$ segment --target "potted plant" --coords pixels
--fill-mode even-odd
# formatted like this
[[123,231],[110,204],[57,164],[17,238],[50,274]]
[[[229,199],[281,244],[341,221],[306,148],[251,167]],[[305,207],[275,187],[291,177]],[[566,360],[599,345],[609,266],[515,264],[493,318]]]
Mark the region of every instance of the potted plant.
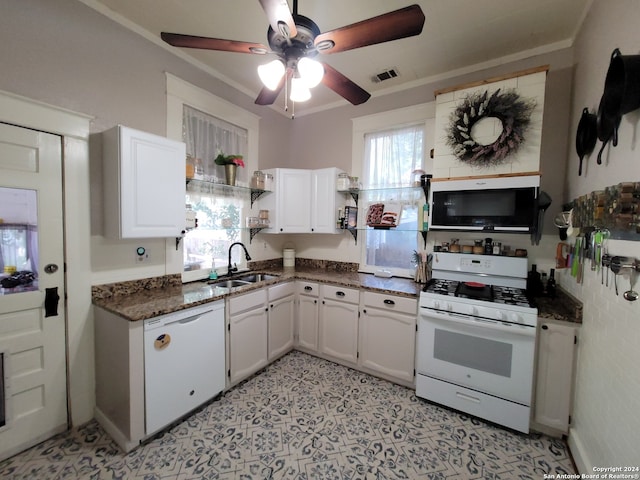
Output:
[[223,153],[219,153],[214,161],[216,165],[221,165],[225,167],[226,184],[234,186],[236,181],[236,173],[237,167],[245,167],[242,155],[233,154],[229,155],[224,155]]

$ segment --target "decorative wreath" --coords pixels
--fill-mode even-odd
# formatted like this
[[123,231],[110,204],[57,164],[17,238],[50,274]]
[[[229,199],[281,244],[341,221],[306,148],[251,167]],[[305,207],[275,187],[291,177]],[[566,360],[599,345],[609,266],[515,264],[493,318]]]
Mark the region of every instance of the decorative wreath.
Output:
[[[453,150],[454,155],[463,162],[478,166],[486,166],[500,164],[511,154],[516,152],[524,140],[524,134],[529,127],[531,114],[536,104],[535,99],[522,100],[516,92],[511,90],[503,92],[499,88],[489,98],[488,91],[469,94],[459,106],[450,114],[450,123],[447,133],[446,142]],[[501,134],[494,143],[487,145],[479,144],[472,136],[472,128],[479,120],[492,117],[499,118],[503,128]]]

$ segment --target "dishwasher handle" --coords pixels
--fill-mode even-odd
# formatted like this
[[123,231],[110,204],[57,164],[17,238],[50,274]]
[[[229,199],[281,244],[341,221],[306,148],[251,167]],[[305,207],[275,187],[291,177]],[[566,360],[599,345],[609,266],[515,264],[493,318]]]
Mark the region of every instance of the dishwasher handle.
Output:
[[182,319],[177,319],[179,320],[172,321],[165,323],[165,326],[177,324],[186,324],[194,322],[211,312],[211,310],[205,312],[201,312],[195,315]]
[[202,317],[219,311],[224,312],[224,305],[216,302],[212,304],[208,304],[179,311],[150,319],[144,320],[144,330],[147,331],[153,330],[170,325],[191,323],[196,321]]

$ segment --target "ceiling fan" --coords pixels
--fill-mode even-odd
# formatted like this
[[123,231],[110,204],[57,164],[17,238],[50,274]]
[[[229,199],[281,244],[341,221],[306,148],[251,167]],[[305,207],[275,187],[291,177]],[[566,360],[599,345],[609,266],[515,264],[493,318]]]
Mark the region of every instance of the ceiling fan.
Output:
[[293,0],[293,13],[290,12],[287,0],[259,0],[270,24],[267,33],[269,48],[262,44],[165,32],[161,32],[161,38],[171,46],[263,55],[275,54],[277,59],[258,68],[260,77],[265,85],[254,102],[259,105],[272,105],[290,78],[293,101],[301,101],[310,97],[309,88],[320,82],[354,105],[366,102],[370,97],[369,93],[328,64],[312,60],[319,54],[330,54],[418,35],[422,32],[425,17],[419,5],[413,5],[323,33],[311,19],[298,14],[297,0]]

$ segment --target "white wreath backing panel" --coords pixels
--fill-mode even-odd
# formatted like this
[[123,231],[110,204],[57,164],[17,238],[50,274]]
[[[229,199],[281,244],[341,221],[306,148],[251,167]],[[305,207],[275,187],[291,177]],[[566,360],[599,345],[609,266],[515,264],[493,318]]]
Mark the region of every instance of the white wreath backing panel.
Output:
[[[498,89],[490,97],[488,91],[471,93],[464,98],[462,103],[457,106],[450,116],[446,139],[447,145],[451,147],[455,156],[461,161],[476,166],[488,166],[501,164],[507,157],[516,152],[525,140],[525,134],[530,124],[531,114],[536,105],[535,99],[522,99],[515,90],[502,91]],[[502,124],[502,131],[499,136],[492,144],[482,145],[475,140],[472,135],[472,128],[480,120],[493,117],[499,119]]]

